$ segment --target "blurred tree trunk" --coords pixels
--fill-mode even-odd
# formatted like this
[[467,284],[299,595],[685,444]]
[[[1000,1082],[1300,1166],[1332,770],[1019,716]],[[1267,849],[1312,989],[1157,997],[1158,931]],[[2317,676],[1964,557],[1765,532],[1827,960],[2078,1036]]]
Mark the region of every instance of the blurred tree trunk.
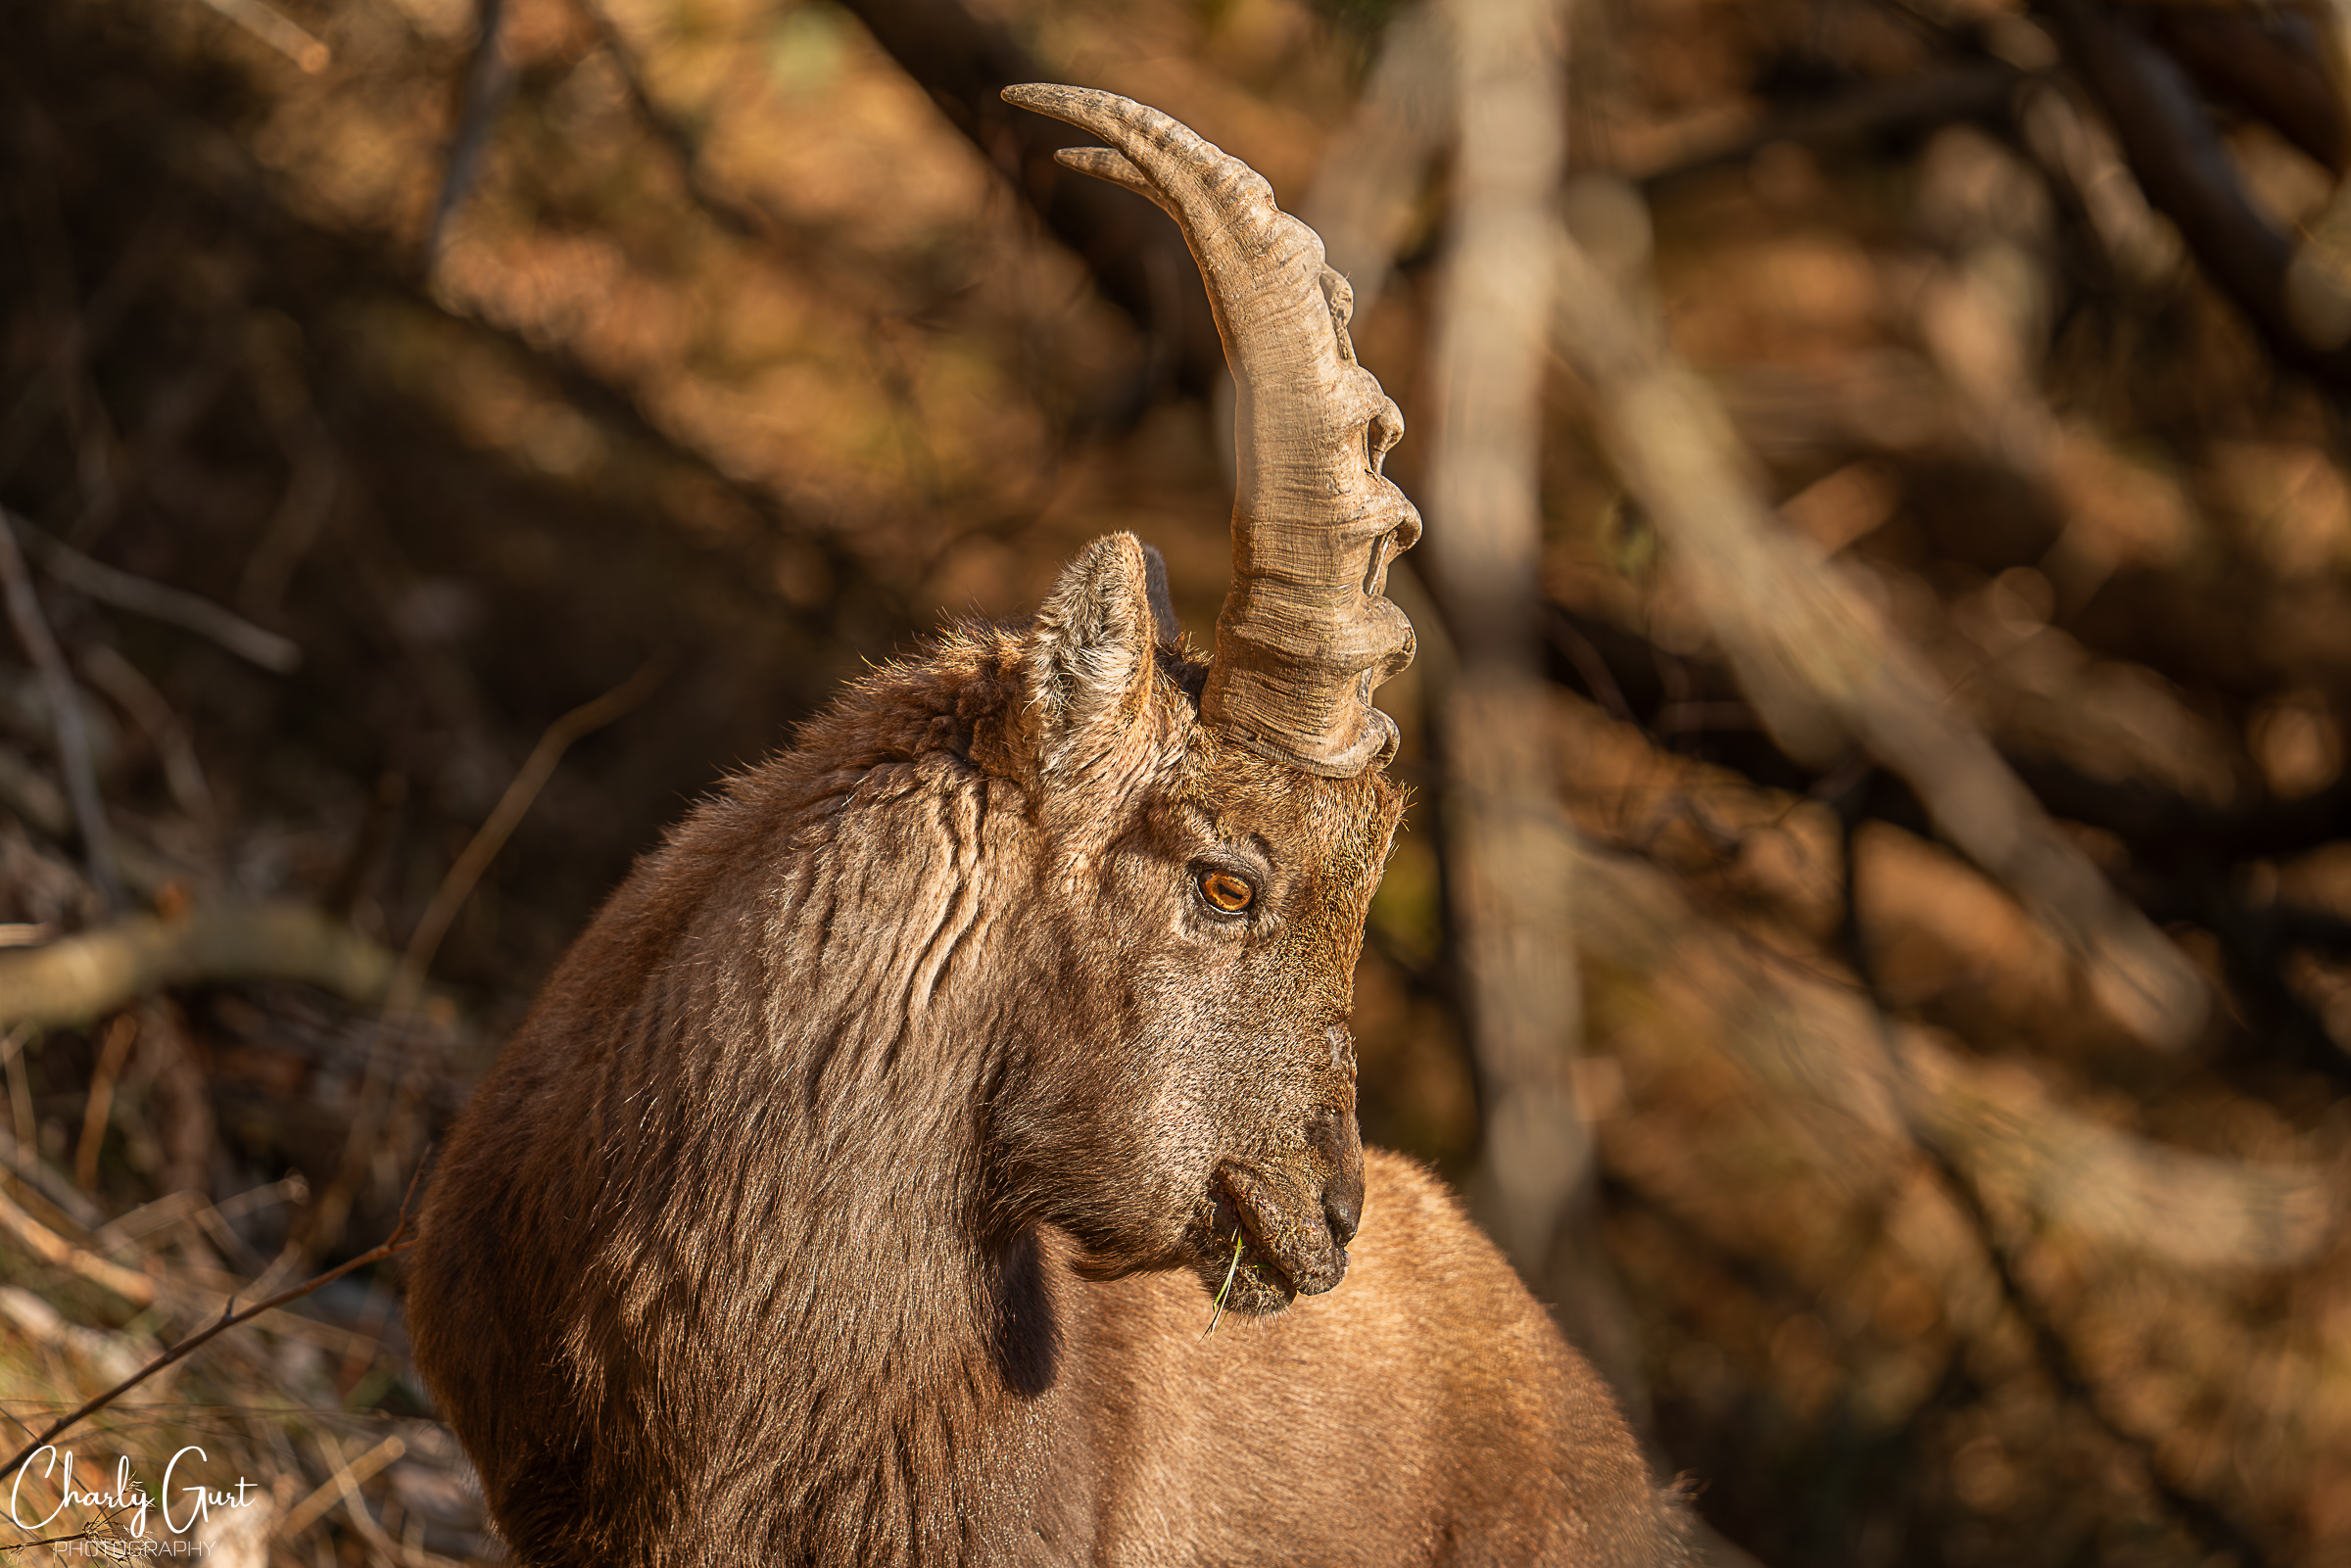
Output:
[[1453,898],[1486,1120],[1479,1197],[1489,1226],[1529,1278],[1540,1278],[1556,1221],[1589,1163],[1589,1147],[1570,1096],[1564,1059],[1580,1036],[1580,994],[1573,968],[1571,855],[1549,754],[1548,700],[1532,660],[1540,540],[1538,396],[1552,283],[1548,227],[1564,152],[1559,102],[1562,71],[1552,0],[1452,7],[1459,133],[1455,212],[1434,345],[1441,416],[1430,467],[1430,549],[1460,655],[1442,725],[1449,776],[1446,827]]
[[1050,118],[1015,110],[998,97],[1005,86],[1040,80],[1046,73],[1001,26],[972,15],[958,0],[844,0],[845,7],[1037,211],[1049,231],[1088,265],[1105,297],[1134,320],[1146,338],[1148,357],[1141,403],[1170,384],[1193,396],[1211,393],[1224,375],[1223,351],[1204,290],[1179,232],[1158,210],[1129,193],[1060,167],[1052,155],[1062,148],[1093,145],[1085,133]]
[[1439,424],[1430,470],[1430,546],[1459,658],[1441,704],[1449,887],[1469,1032],[1482,1098],[1483,1146],[1472,1195],[1484,1224],[1617,1389],[1637,1426],[1647,1427],[1646,1400],[1628,1321],[1593,1229],[1594,1141],[1573,1088],[1584,1029],[1576,936],[1576,834],[1559,799],[1555,690],[1544,676],[1537,632],[1542,601],[1541,395],[1555,287],[1559,194],[1565,159],[1565,9],[1559,0],[1458,0],[1444,10],[1458,130],[1452,229],[1434,341]]
[[[2206,275],[2241,308],[2277,356],[2338,391],[2351,384],[2351,213],[2342,196],[2301,235],[2281,233],[2259,210],[2198,94],[2188,65],[2161,46],[2135,9],[2114,9],[2092,0],[2058,0],[2052,7],[2070,63],[2111,119],[2133,169],[2153,206],[2174,219]],[[2327,104],[2322,70],[2316,92],[2306,85],[2311,62],[2302,71],[2260,82],[2262,116],[2323,148],[2334,138],[2329,163],[2341,160],[2339,102]],[[2206,29],[2234,28],[2224,51],[2238,75],[2248,77],[2269,60],[2271,39],[2247,23],[2223,18]],[[2188,33],[2209,52],[2212,40]]]

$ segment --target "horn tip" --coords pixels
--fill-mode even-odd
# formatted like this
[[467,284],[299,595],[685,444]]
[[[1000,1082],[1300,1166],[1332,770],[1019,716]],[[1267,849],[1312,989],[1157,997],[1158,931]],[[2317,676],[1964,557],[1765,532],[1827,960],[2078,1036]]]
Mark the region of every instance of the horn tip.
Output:
[[1006,103],[1067,120],[1075,113],[1104,102],[1124,102],[1113,95],[1098,90],[1059,83],[1036,82],[1009,85],[1001,89],[999,96]]
[[1057,150],[1055,161],[1066,167],[1130,189],[1159,202],[1164,201],[1156,189],[1136,166],[1123,154],[1108,148],[1074,148]]

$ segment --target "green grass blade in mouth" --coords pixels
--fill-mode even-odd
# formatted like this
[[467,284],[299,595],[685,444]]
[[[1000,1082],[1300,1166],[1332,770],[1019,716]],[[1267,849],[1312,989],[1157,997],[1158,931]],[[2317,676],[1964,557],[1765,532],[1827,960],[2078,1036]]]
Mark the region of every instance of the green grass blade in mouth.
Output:
[[1203,1334],[1204,1339],[1214,1335],[1223,1315],[1237,1270],[1245,1243],[1245,1231],[1236,1227],[1235,1243],[1232,1257],[1223,1283],[1216,1297],[1211,1322]]

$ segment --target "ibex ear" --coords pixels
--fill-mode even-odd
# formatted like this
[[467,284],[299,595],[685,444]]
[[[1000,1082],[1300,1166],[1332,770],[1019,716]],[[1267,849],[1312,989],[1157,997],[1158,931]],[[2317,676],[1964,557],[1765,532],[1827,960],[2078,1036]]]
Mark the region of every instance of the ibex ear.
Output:
[[1141,546],[1144,557],[1147,594],[1153,617],[1157,642],[1172,649],[1181,643],[1182,633],[1173,605],[1164,556],[1156,546],[1145,544]]
[[1155,646],[1175,634],[1174,615],[1167,605],[1164,566],[1156,553],[1130,534],[1119,533],[1094,541],[1065,569],[1032,625],[1025,657],[1031,763],[1039,777],[1091,767],[1125,749],[1148,715],[1156,687]]

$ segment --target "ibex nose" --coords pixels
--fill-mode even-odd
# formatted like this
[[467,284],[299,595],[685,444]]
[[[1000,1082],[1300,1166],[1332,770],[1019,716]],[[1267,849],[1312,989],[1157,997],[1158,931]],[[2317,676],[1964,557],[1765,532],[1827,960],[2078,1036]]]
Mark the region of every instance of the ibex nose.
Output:
[[1335,1245],[1343,1250],[1358,1232],[1364,1193],[1364,1166],[1361,1139],[1353,1115],[1345,1111],[1331,1110],[1319,1116],[1310,1129],[1309,1140],[1328,1164],[1321,1203],[1322,1215]]
[[1360,1221],[1362,1195],[1362,1182],[1359,1174],[1343,1186],[1335,1186],[1326,1192],[1322,1201],[1323,1215],[1335,1243],[1343,1249],[1356,1235]]

